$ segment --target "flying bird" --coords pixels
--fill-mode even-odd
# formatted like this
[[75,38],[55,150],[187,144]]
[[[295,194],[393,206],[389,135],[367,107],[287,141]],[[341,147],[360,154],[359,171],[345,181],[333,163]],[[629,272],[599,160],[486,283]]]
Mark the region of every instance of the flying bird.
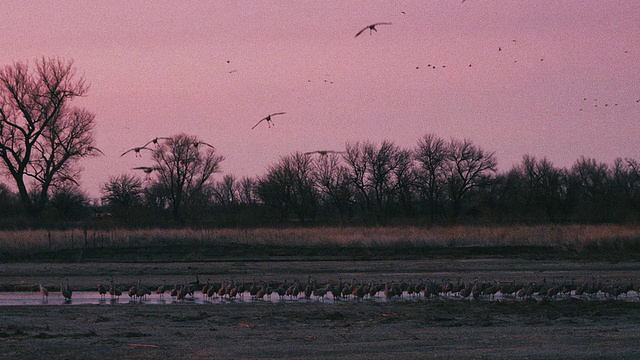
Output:
[[340,154],[344,152],[329,150],[317,150],[315,151],[305,152],[304,155],[311,155],[316,153],[320,155],[321,156],[325,156],[330,153],[335,154]]
[[252,128],[253,129],[259,125],[262,121],[266,121],[269,126],[269,128],[273,125],[274,125],[271,119],[272,116],[286,114],[285,112],[276,112],[278,113],[273,113],[259,120]]
[[152,144],[157,145],[159,144],[159,140],[168,140],[171,138],[167,137],[157,137],[147,142],[142,148],[146,148],[148,145],[154,143]]
[[204,145],[209,147],[215,150],[215,147],[210,144],[207,143],[202,141],[196,141],[191,144],[196,148],[197,148],[201,145]]
[[94,151],[98,152],[103,155],[106,155],[101,150],[97,148],[92,146],[88,146],[87,148],[88,152],[92,152]]
[[146,147],[146,144],[145,146],[139,147],[135,147],[126,151],[122,154],[121,153],[121,157],[132,151],[134,151],[137,158],[141,156],[140,153],[141,150],[151,150],[151,149]]
[[365,27],[356,34],[355,37],[357,37],[366,30],[369,29],[371,35],[373,31],[375,31],[377,32],[376,26],[381,25],[390,25],[393,23],[387,22],[378,22],[380,23],[375,23],[367,26]]
[[155,170],[158,170],[158,168],[152,167],[141,166],[132,168],[134,170],[141,170],[147,174],[149,174]]

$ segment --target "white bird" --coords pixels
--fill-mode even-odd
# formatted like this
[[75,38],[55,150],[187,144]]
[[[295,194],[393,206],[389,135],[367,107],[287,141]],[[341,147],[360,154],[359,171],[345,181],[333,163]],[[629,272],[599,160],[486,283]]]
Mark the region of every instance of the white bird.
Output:
[[270,114],[263,118],[258,121],[258,123],[251,128],[253,129],[258,126],[261,122],[266,120],[266,121],[269,126],[269,128],[273,125],[274,125],[271,119],[272,116],[286,114],[285,112],[276,112],[278,113],[274,113]]
[[357,37],[366,30],[369,29],[371,35],[373,31],[375,31],[377,32],[376,26],[381,25],[390,25],[393,23],[387,22],[378,22],[380,23],[375,23],[367,26],[365,27],[356,34],[355,37]]

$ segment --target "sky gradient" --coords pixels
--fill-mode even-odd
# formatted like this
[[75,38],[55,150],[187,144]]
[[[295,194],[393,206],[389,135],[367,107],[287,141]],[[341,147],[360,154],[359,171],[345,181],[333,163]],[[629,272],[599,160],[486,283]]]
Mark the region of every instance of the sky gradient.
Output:
[[[7,0],[0,15],[0,66],[29,61],[43,56],[69,58],[91,86],[87,96],[74,103],[96,114],[96,145],[107,155],[82,161],[81,187],[92,197],[100,196],[99,187],[111,176],[134,172],[131,167],[151,165],[151,158],[119,155],[155,137],[188,133],[214,145],[225,158],[220,175],[261,176],[284,155],[321,149],[343,150],[347,142],[390,140],[402,147],[411,148],[428,132],[443,138],[469,139],[485,150],[495,152],[500,171],[506,171],[528,154],[549,159],[558,167],[569,167],[582,155],[611,164],[616,157],[640,158],[640,0],[496,0],[366,1],[155,1],[152,5],[143,1],[21,1]],[[374,22],[392,22],[370,35],[368,30],[355,39],[357,31]],[[288,113],[273,118],[275,126],[269,129],[265,122],[251,129],[266,114],[282,111]]]

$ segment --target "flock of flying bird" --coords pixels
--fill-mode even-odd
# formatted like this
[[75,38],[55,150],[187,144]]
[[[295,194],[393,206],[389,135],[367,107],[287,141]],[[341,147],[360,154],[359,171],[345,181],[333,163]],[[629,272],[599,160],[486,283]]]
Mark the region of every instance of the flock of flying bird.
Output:
[[[234,279],[214,283],[209,279],[203,284],[196,275],[196,280],[185,284],[163,285],[150,287],[144,286],[139,278],[126,292],[120,290],[128,286],[115,285],[112,278],[107,285],[100,283],[97,288],[101,299],[106,299],[108,294],[115,302],[125,293],[133,300],[141,302],[154,293],[162,299],[166,292],[177,301],[193,300],[199,292],[203,300],[244,298],[248,296],[253,300],[259,300],[276,296],[280,299],[295,299],[320,300],[330,297],[334,300],[395,299],[433,299],[518,300],[557,300],[571,298],[576,298],[585,300],[594,299],[640,301],[640,284],[620,281],[610,281],[603,283],[600,279],[593,278],[589,281],[576,282],[575,280],[529,282],[525,283],[495,281],[491,282],[480,282],[477,277],[474,282],[466,282],[459,278],[455,284],[449,280],[437,281],[405,281],[369,282],[352,280],[348,283],[340,279],[336,282],[318,282],[309,276],[306,282],[296,280],[292,283],[274,281],[254,280],[250,282],[238,281]],[[65,302],[70,302],[72,298],[72,291],[67,281],[59,286]],[[48,300],[49,290],[40,283],[39,287],[43,302]]]

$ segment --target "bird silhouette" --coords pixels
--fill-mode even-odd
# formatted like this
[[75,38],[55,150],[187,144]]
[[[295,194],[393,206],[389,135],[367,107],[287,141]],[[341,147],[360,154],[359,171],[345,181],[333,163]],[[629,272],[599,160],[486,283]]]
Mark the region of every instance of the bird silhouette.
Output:
[[215,147],[212,145],[202,141],[196,141],[191,144],[196,148],[197,148],[201,145],[204,145],[209,147],[215,150]]
[[140,152],[142,151],[140,150],[151,150],[151,149],[146,147],[146,144],[145,146],[139,147],[135,147],[126,151],[122,154],[121,153],[121,157],[132,151],[134,151],[137,158],[141,156]]
[[48,289],[41,284],[39,284],[39,289],[42,296],[43,301],[48,300],[48,297],[49,293]]
[[276,112],[278,113],[274,113],[270,114],[263,118],[258,121],[258,123],[252,127],[252,129],[256,128],[262,121],[266,121],[269,127],[269,128],[273,125],[274,125],[271,118],[272,116],[286,114],[285,112]]
[[94,151],[98,152],[103,155],[106,155],[101,150],[97,148],[92,146],[88,146],[87,149],[88,152],[92,152]]
[[317,150],[315,151],[305,152],[304,155],[311,155],[316,153],[320,155],[321,156],[325,156],[330,153],[335,154],[340,154],[344,152],[329,150]]
[[150,179],[150,175],[153,171],[157,171],[161,169],[157,167],[138,166],[140,167],[135,167],[131,169],[136,170],[142,170],[146,175],[145,179],[146,178],[148,180]]
[[355,37],[357,37],[361,34],[366,30],[369,29],[371,35],[373,31],[375,31],[377,32],[376,26],[381,25],[390,25],[393,23],[387,22],[378,22],[380,23],[375,23],[367,26],[365,27],[356,34]]
[[168,140],[171,138],[167,137],[157,137],[147,142],[141,149],[144,148],[146,148],[148,145],[153,144],[157,146],[159,144],[159,140]]
[[155,170],[158,170],[158,168],[154,167],[138,166],[140,167],[135,167],[131,169],[136,170],[141,170],[147,174],[149,174]]

